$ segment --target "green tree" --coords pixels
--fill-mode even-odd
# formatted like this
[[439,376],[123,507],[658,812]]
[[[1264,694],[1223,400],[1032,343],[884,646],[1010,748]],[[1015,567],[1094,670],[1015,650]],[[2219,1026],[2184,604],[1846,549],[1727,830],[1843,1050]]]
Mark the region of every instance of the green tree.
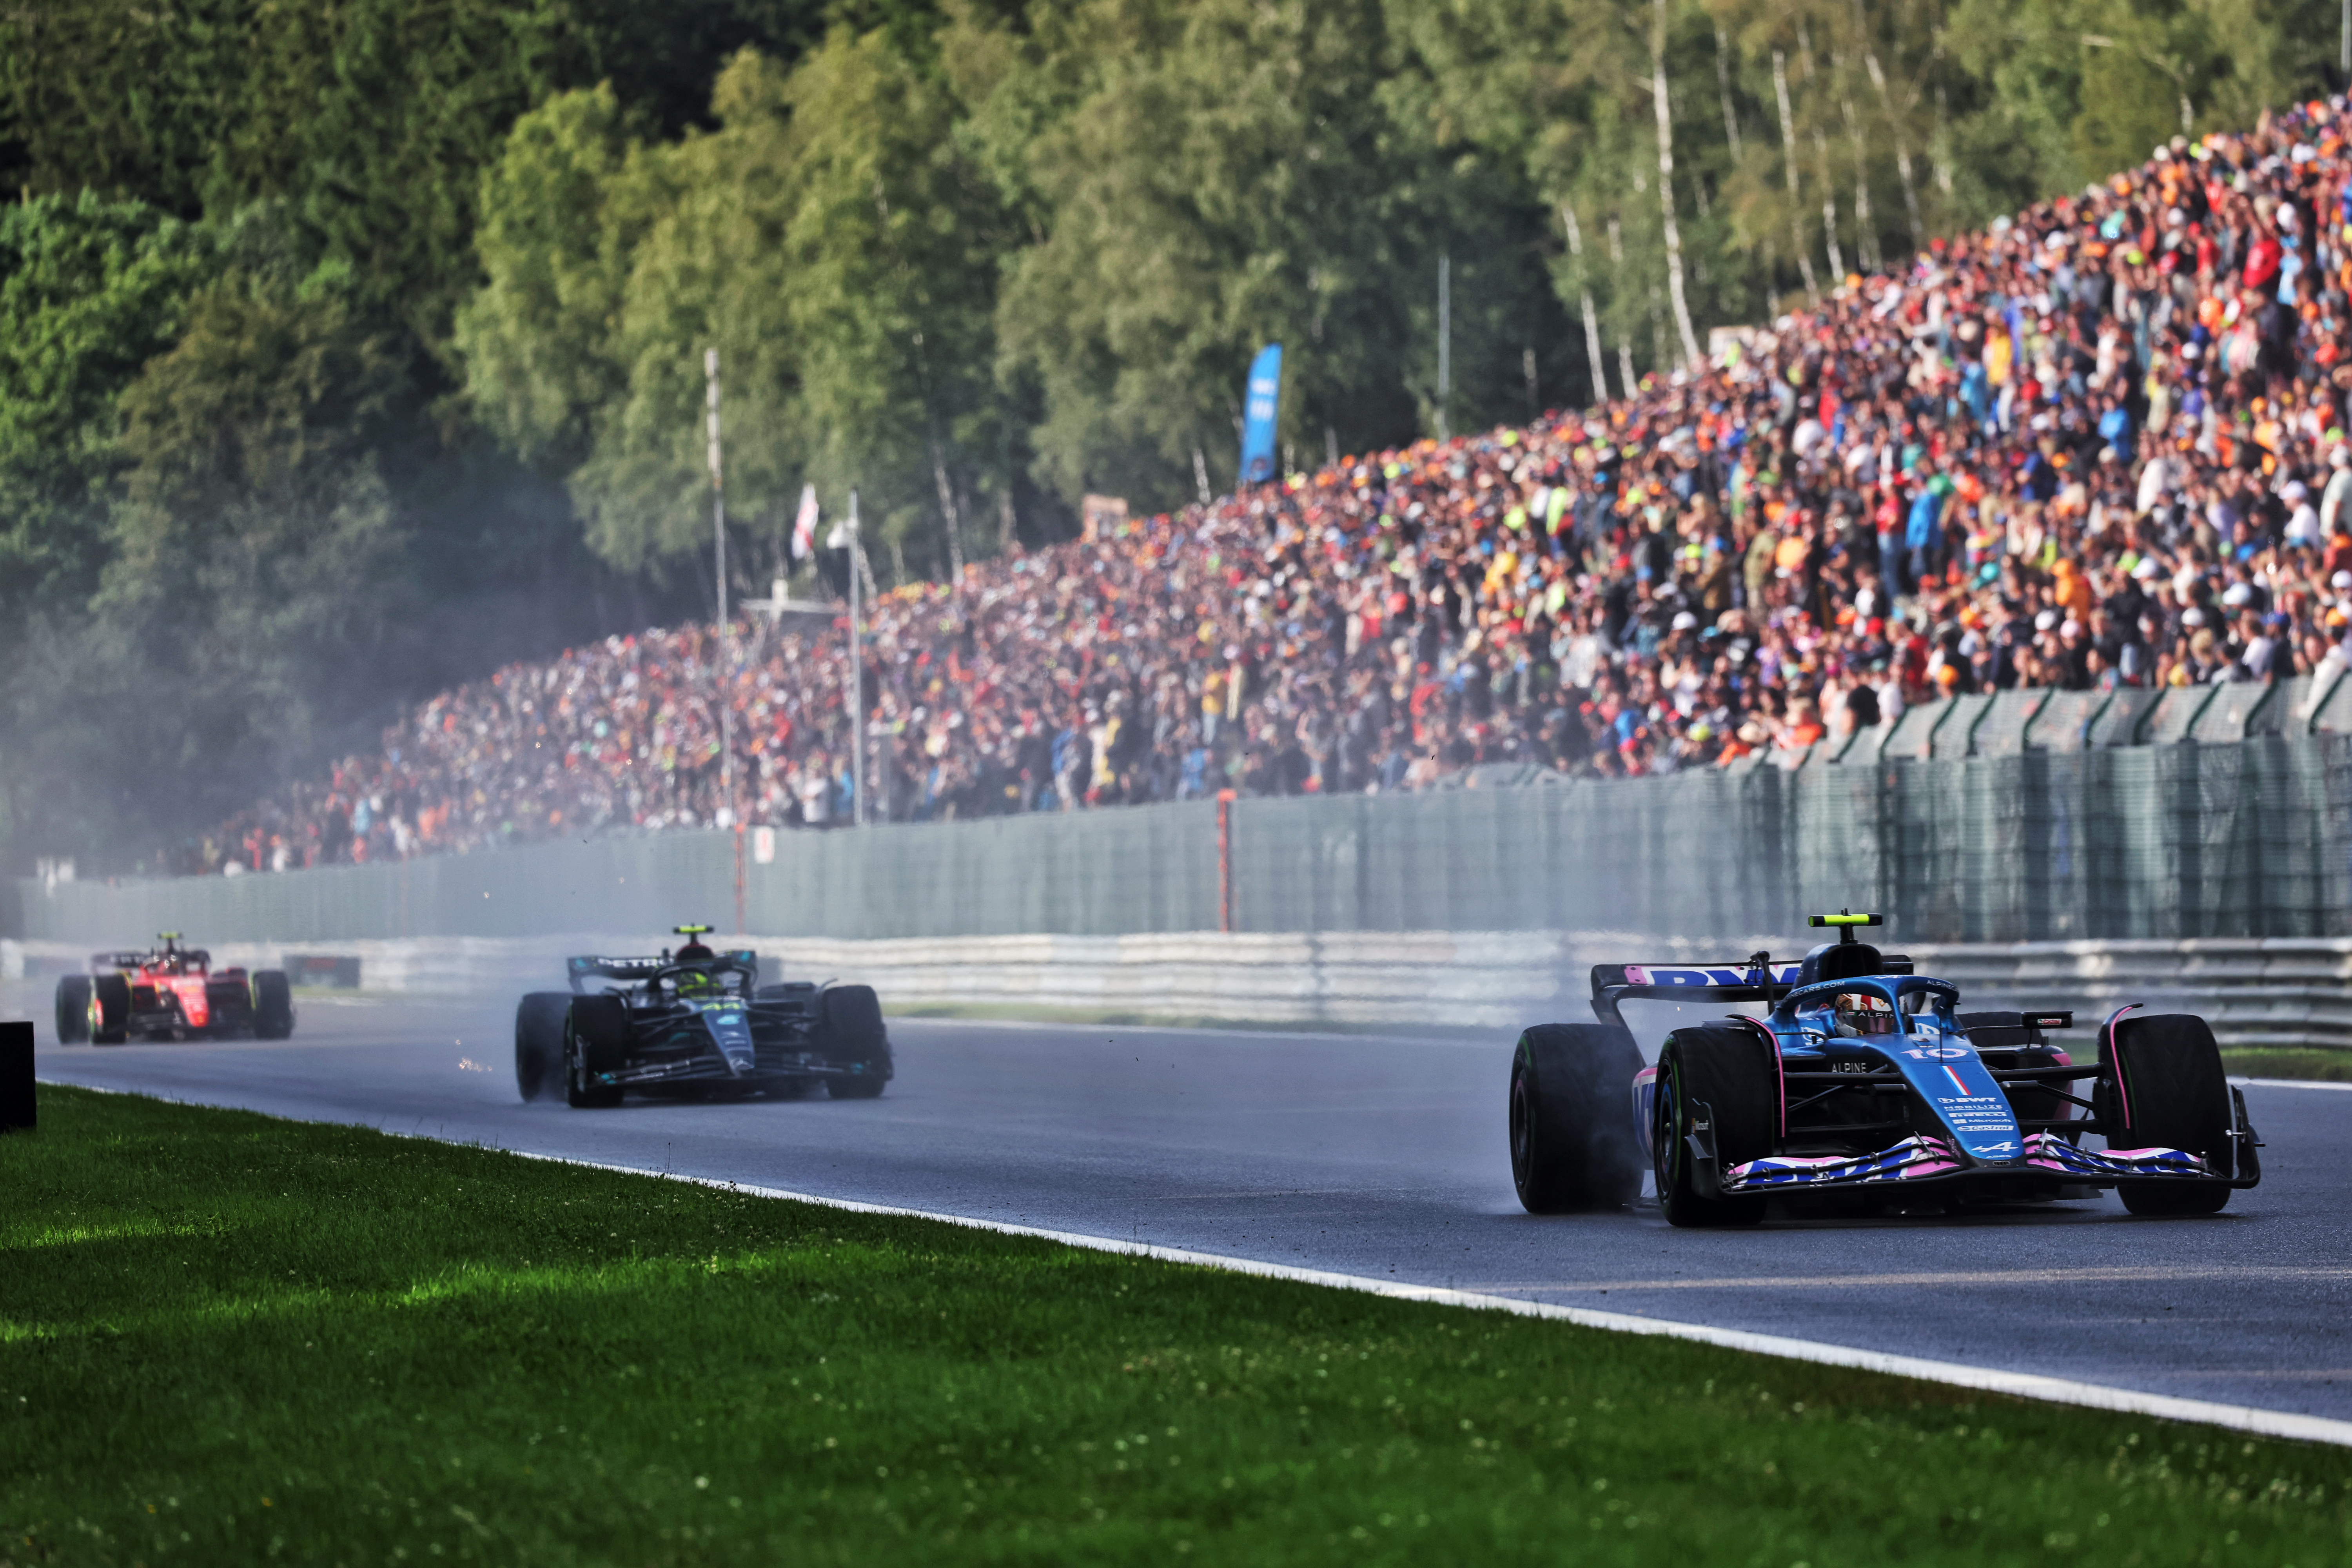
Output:
[[[1037,237],[1011,259],[999,321],[1007,379],[1037,387],[1043,414],[1034,434],[1042,476],[1065,496],[1112,488],[1156,507],[1191,495],[1197,451],[1220,488],[1232,480],[1242,380],[1252,354],[1268,340],[1285,343],[1284,436],[1319,458],[1327,440],[1352,451],[1436,424],[1435,307],[1440,258],[1454,258],[1458,323],[1484,323],[1480,310],[1525,310],[1528,257],[1508,231],[1517,194],[1469,147],[1449,162],[1433,142],[1421,96],[1398,86],[1396,45],[1374,0],[1311,0],[1274,7],[1225,0],[1182,7],[1096,0],[1056,26],[1036,26],[1029,47],[1000,50],[994,78],[968,83],[992,167],[1021,167],[1023,199]],[[1467,427],[1494,405],[1489,379],[1458,358],[1451,422]],[[1468,364],[1486,357],[1475,331]]]
[[68,194],[89,187],[151,201],[184,216],[220,213],[259,200],[279,200],[323,255],[352,268],[358,305],[437,351],[446,341],[452,311],[476,281],[471,245],[478,178],[516,117],[556,90],[608,81],[654,132],[677,134],[703,111],[712,74],[735,49],[753,45],[788,60],[821,33],[825,0],[694,0],[656,9],[619,0],[79,0],[72,5],[28,5],[0,13],[0,150],[8,188]]
[[772,545],[808,481],[842,504],[850,485],[863,486],[878,532],[934,571],[979,541],[968,523],[976,486],[1001,478],[1008,439],[992,373],[995,281],[1006,231],[989,182],[978,176],[954,134],[954,100],[878,34],[839,32],[791,70],[748,52],[730,65],[713,92],[718,131],[651,150],[629,143],[609,95],[567,94],[521,120],[486,181],[480,256],[488,281],[460,316],[459,340],[476,406],[509,446],[563,472],[596,551],[629,571],[698,555],[708,539],[703,348],[721,352],[730,515]]
[[[0,628],[21,628],[38,607],[75,602],[94,590],[106,553],[107,486],[123,458],[116,396],[149,359],[175,340],[191,296],[210,271],[213,247],[205,235],[143,203],[107,202],[88,192],[77,197],[48,196],[0,207]],[[0,649],[16,640],[0,629]]]

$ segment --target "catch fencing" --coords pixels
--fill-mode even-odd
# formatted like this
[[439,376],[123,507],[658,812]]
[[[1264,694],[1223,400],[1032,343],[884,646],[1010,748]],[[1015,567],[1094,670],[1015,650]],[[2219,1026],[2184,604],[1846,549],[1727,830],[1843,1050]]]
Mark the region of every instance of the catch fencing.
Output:
[[1862,752],[1638,781],[1509,782],[1482,769],[1461,786],[1410,795],[1235,800],[1221,831],[1218,802],[832,831],[670,831],[369,866],[225,878],[18,884],[16,936],[110,945],[172,929],[210,945],[662,930],[689,921],[783,937],[891,939],[1045,934],[1106,937],[1225,929],[1244,932],[1614,931],[1701,939],[1801,930],[1805,914],[1841,908],[1887,911],[1896,943],[2352,936],[2352,738],[2307,724],[2229,742],[2084,745],[2081,712],[2068,721],[2074,746],[2029,742],[2033,727],[1987,703],[1966,727],[1995,740],[1948,757],[1956,704],[1916,710]]

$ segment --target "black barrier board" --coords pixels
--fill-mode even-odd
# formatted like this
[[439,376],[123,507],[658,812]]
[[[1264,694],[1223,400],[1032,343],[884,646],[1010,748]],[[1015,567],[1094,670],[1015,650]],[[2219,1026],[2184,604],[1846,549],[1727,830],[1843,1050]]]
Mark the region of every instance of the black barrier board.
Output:
[[355,956],[298,953],[287,955],[284,965],[290,984],[297,986],[357,989],[361,984],[361,959]]
[[34,1037],[34,1026],[28,1021],[0,1024],[0,1131],[30,1130],[37,1125]]

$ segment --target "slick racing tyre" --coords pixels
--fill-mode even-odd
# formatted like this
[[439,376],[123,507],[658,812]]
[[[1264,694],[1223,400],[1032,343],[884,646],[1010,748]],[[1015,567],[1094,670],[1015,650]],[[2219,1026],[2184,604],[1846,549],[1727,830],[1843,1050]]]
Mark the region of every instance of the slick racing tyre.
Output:
[[1671,1035],[1660,1057],[1654,1100],[1653,1149],[1660,1208],[1672,1225],[1684,1227],[1751,1226],[1763,1218],[1764,1201],[1761,1196],[1706,1197],[1696,1190],[1692,1133],[1705,1121],[1712,1133],[1717,1178],[1733,1167],[1772,1152],[1779,1116],[1779,1084],[1770,1046],[1752,1028],[1728,1025],[1685,1027]]
[[[2205,1020],[2191,1015],[2126,1016],[2100,1035],[2103,1074],[2095,1089],[2110,1149],[2173,1148],[2200,1156],[2224,1176],[2232,1173],[2233,1105],[2216,1042]],[[2209,1215],[2221,1211],[2232,1190],[2220,1184],[2178,1178],[2119,1182],[2116,1193],[2129,1212],[2143,1215]]]
[[1549,1024],[1524,1029],[1515,1050],[1509,1079],[1508,1123],[1513,1177],[1520,1202],[1530,1214],[1622,1207],[1639,1195],[1641,1163],[1633,1118],[1632,1092],[1643,1061],[1630,1033],[1620,1026]]
[[60,977],[56,993],[56,1036],[60,1045],[88,1042],[90,1036],[89,1016],[91,993],[91,976],[80,974],[71,974]]
[[91,999],[89,1011],[89,1035],[92,1043],[102,1045],[120,1044],[127,1039],[131,1003],[131,990],[128,978],[120,973],[91,976]]
[[877,1098],[894,1073],[893,1056],[875,991],[866,985],[838,985],[826,988],[820,998],[820,1021],[815,1040],[819,1051],[835,1066],[850,1069],[848,1075],[828,1075],[825,1081],[829,1096],[837,1100]]
[[254,1037],[258,1039],[279,1040],[289,1038],[294,1030],[295,1019],[289,978],[282,971],[266,971],[256,972],[251,977],[252,1023]]
[[625,1001],[615,994],[572,997],[567,1007],[562,1062],[567,1102],[578,1110],[618,1106],[624,1095],[620,1086],[596,1083],[595,1074],[617,1070],[625,1058],[630,1037]]
[[570,993],[527,994],[519,1004],[515,1026],[515,1077],[520,1098],[526,1102],[539,1100],[553,1091],[564,1071],[564,1038],[566,1017],[573,999]]

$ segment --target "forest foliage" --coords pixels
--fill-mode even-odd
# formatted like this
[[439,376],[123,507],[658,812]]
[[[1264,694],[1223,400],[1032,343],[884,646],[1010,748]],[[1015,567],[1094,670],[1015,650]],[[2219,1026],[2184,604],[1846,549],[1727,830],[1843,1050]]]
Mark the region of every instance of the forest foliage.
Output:
[[[1293,466],[1587,402],[1681,363],[1712,326],[1757,321],[1932,240],[2137,161],[2168,136],[2233,125],[2335,82],[2336,0],[30,0],[0,16],[0,651],[16,675],[0,699],[0,863],[61,852],[124,866],[381,725],[394,704],[512,658],[708,605],[703,350],[720,351],[730,514],[741,588],[791,569],[784,541],[803,484],[837,517],[856,485],[884,584],[1066,533],[1086,491],[1158,510],[1234,483],[1241,374],[1260,343],[1286,345],[1281,439]],[[1450,295],[1441,380],[1439,271]]]

